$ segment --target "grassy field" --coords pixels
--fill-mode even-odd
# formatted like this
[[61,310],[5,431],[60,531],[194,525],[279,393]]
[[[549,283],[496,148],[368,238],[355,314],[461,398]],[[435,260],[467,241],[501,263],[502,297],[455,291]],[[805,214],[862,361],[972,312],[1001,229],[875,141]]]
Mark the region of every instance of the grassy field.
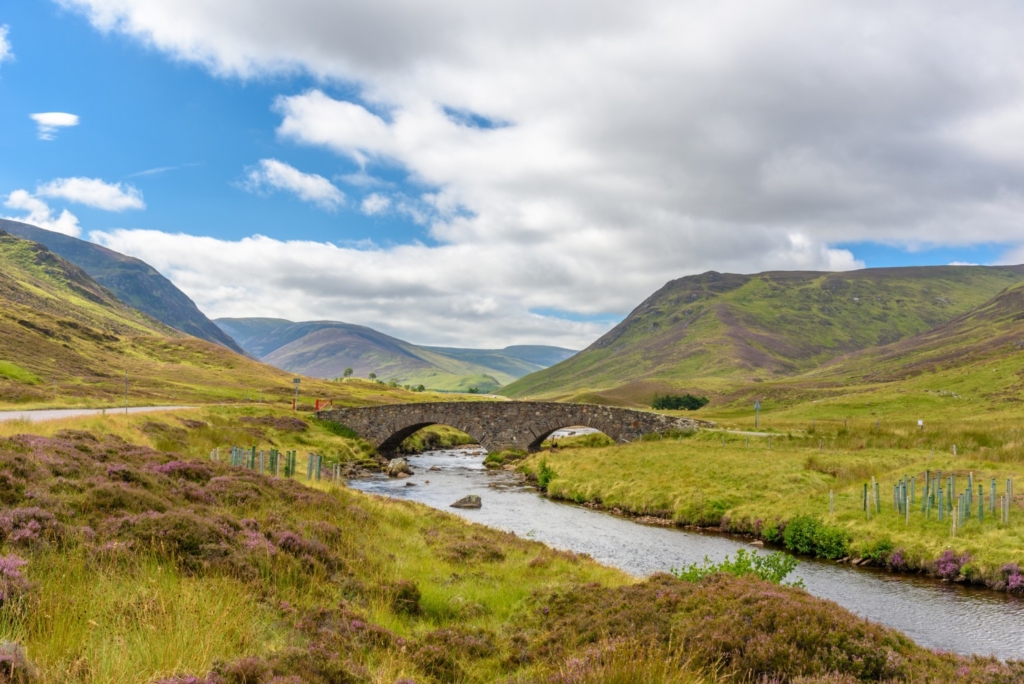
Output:
[[0,445],[0,625],[0,679],[35,682],[210,684],[510,682],[683,684],[761,680],[807,684],[850,684],[861,681],[958,681],[998,684],[1024,677],[1024,665],[935,653],[919,648],[894,631],[874,625],[800,590],[717,574],[693,584],[662,574],[641,582],[581,557],[476,525],[420,505],[361,494],[325,481],[308,484],[154,449],[176,421],[187,434],[173,437],[184,452],[198,451],[258,425],[268,443],[327,449],[350,441],[317,424],[300,431],[279,415],[248,415],[238,409],[206,409],[183,417],[154,416],[166,428],[156,431],[144,421],[111,417],[32,426],[38,434],[14,434],[19,426],[4,425]]
[[[574,448],[570,440],[529,458],[522,467],[538,474],[542,461],[549,469],[548,495],[578,502],[595,502],[630,513],[670,518],[679,524],[716,527],[780,542],[787,523],[798,518],[813,518],[817,524],[848,539],[839,556],[862,557],[903,570],[923,570],[939,574],[935,563],[948,549],[972,559],[961,571],[968,580],[996,586],[1017,570],[1003,568],[1010,563],[1024,566],[1024,497],[1015,496],[1008,525],[1000,521],[998,497],[1005,495],[1007,478],[1024,484],[1024,434],[1018,422],[997,422],[920,430],[913,423],[884,424],[814,420],[771,433],[771,437],[705,430],[693,436],[598,448]],[[943,478],[955,475],[957,491],[962,492],[973,474],[975,501],[970,519],[953,535],[949,513],[940,522],[935,508],[927,519],[921,505],[927,471],[934,477],[940,470]],[[893,485],[913,476],[917,504],[911,507],[909,520],[894,508]],[[881,510],[869,516],[863,509],[863,487],[874,478],[879,482]],[[986,501],[983,522],[977,519],[977,484],[983,484]],[[994,477],[997,483],[997,513],[989,510],[990,481]],[[813,548],[816,555],[830,555]]]

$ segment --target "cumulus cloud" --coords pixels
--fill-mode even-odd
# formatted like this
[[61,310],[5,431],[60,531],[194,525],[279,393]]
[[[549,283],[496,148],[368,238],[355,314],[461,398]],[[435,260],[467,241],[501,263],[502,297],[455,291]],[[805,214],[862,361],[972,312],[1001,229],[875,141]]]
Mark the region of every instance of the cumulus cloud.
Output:
[[100,179],[79,177],[55,179],[36,188],[36,195],[49,198],[57,198],[103,210],[119,212],[131,209],[145,209],[142,193],[131,184],[115,183],[108,183]]
[[6,216],[2,218],[23,222],[45,229],[74,237],[79,237],[82,231],[77,218],[67,210],[62,210],[58,216],[54,218],[53,211],[46,203],[25,190],[21,189],[10,193],[5,201],[4,206],[17,211],[27,212],[27,215],[15,216]]
[[379,193],[372,193],[364,198],[360,205],[360,210],[367,215],[378,215],[387,211],[391,204],[391,200],[386,196]]
[[[897,245],[1024,244],[1020,218],[1024,211],[1024,55],[1019,48],[1024,6],[1014,0],[936,5],[932,2],[769,0],[763,2],[676,0],[589,0],[504,2],[307,0],[251,4],[239,0],[62,0],[103,30],[122,32],[180,59],[201,63],[216,74],[245,78],[300,71],[350,86],[357,96],[343,100],[322,88],[282,96],[274,104],[282,140],[332,151],[357,163],[360,179],[373,178],[377,166],[400,169],[428,192],[402,201],[426,227],[432,243],[372,252],[376,271],[366,277],[419,282],[408,296],[373,300],[408,318],[433,295],[469,324],[488,307],[528,327],[531,309],[623,313],[669,278],[707,269],[749,272],[769,268],[838,269],[859,266],[851,254],[832,245],[865,240]],[[454,265],[487,273],[467,288],[480,300],[471,307],[444,273]],[[570,321],[541,326],[563,337],[580,334]],[[317,295],[297,305],[337,318]],[[223,299],[215,304],[238,314],[245,305]],[[125,248],[142,249],[141,241],[122,235]],[[295,244],[315,255],[322,245]],[[396,194],[390,211],[401,212]]]
[[[210,317],[275,316],[296,320],[337,319],[363,324],[418,343],[464,346],[494,346],[539,342],[579,349],[609,328],[607,319],[580,322],[535,311],[576,311],[594,315],[610,310],[627,311],[638,303],[637,292],[648,295],[649,278],[630,257],[615,278],[618,287],[587,302],[579,290],[607,290],[608,274],[586,268],[589,259],[565,261],[564,252],[574,247],[566,242],[553,249],[536,250],[532,245],[499,244],[485,245],[450,244],[446,245],[344,246],[308,241],[282,241],[259,235],[237,241],[145,230],[91,232],[89,238],[114,250],[139,257],[157,268],[190,296]],[[763,241],[763,259],[754,264],[756,270],[772,267],[803,269],[823,263],[836,270],[858,266],[847,251],[823,249],[794,235],[778,234]],[[704,265],[680,250],[672,250],[657,260],[657,268],[691,271]],[[717,259],[723,270],[738,270],[733,245],[722,244]],[[238,279],[238,272],[260,273],[258,278]],[[602,243],[595,250],[616,248]]]
[[262,159],[257,168],[250,170],[243,186],[254,193],[269,190],[282,190],[293,193],[301,199],[315,204],[324,210],[334,210],[345,203],[345,195],[327,179],[317,174],[307,174],[286,163],[273,159]]
[[37,135],[40,140],[50,141],[55,139],[57,131],[61,128],[77,126],[79,123],[79,117],[73,114],[61,112],[32,113],[30,116],[37,124]]
[[0,25],[0,63],[14,58],[14,54],[11,45],[8,39],[9,27],[5,25]]

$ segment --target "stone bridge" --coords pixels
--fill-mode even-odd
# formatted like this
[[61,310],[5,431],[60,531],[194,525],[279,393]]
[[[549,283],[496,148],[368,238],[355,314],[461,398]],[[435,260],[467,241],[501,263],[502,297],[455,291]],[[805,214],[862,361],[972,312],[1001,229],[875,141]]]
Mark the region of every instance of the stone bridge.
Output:
[[509,401],[469,401],[465,402],[431,402],[333,409],[318,412],[318,418],[347,426],[376,447],[383,456],[392,456],[402,441],[422,428],[436,424],[448,425],[466,433],[475,439],[489,452],[510,449],[535,451],[550,434],[564,427],[585,426],[599,430],[617,442],[630,442],[645,434],[679,430],[693,430],[699,427],[700,421],[629,409],[572,403]]

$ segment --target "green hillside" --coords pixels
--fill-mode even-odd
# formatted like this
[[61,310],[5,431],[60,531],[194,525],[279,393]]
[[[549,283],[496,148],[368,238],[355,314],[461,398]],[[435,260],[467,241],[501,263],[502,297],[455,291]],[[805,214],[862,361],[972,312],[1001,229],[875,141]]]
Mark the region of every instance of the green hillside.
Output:
[[874,269],[837,273],[803,272],[771,272],[753,275],[707,273],[671,281],[635,309],[625,320],[581,353],[568,360],[517,381],[501,391],[508,396],[558,398],[614,403],[648,403],[655,393],[680,390],[719,393],[752,383],[762,383],[806,373],[838,357],[904,340],[950,322],[1024,279],[1023,267],[950,266]]
[[243,353],[242,348],[202,313],[191,299],[147,263],[135,258],[126,256],[95,244],[19,222],[0,219],[0,229],[10,234],[44,245],[51,251],[84,270],[91,278],[114,294],[121,301],[171,327],[199,338],[222,345],[239,353]]
[[755,395],[765,398],[779,420],[797,416],[830,419],[854,418],[915,420],[920,419],[959,419],[982,416],[989,420],[1015,419],[1024,400],[1024,282],[1010,287],[983,304],[931,330],[891,344],[840,357],[818,369],[793,378],[738,388],[719,397],[717,403],[728,416],[729,406],[746,413]]
[[[125,370],[129,377],[129,402],[134,405],[259,400],[289,404],[293,393],[292,375],[207,341],[188,336],[129,307],[77,267],[37,244],[0,231],[0,405],[40,406],[117,405],[124,401]],[[303,401],[313,397],[334,398],[347,403],[374,403],[414,399],[423,396],[365,382],[340,384],[308,379],[301,385]]]
[[443,391],[468,391],[471,387],[487,393],[518,378],[546,367],[543,362],[549,359],[561,360],[573,354],[571,350],[542,346],[519,346],[501,350],[424,347],[401,340],[364,326],[332,321],[293,322],[281,319],[261,318],[225,318],[215,321],[251,354],[279,368],[320,378],[337,378],[349,367],[357,377],[368,377],[371,372],[381,379]]

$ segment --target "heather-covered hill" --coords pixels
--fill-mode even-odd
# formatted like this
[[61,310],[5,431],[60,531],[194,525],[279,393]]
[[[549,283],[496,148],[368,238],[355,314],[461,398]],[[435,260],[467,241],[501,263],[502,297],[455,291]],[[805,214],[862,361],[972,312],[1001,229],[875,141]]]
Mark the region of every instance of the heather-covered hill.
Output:
[[942,325],[975,308],[1024,278],[1022,267],[948,266],[874,269],[837,273],[799,272],[771,272],[754,275],[707,273],[671,281],[640,305],[627,318],[585,350],[566,361],[516,381],[501,391],[509,396],[558,398],[617,403],[648,403],[657,391],[691,390],[709,393],[761,382],[800,375],[841,356],[898,342]]

